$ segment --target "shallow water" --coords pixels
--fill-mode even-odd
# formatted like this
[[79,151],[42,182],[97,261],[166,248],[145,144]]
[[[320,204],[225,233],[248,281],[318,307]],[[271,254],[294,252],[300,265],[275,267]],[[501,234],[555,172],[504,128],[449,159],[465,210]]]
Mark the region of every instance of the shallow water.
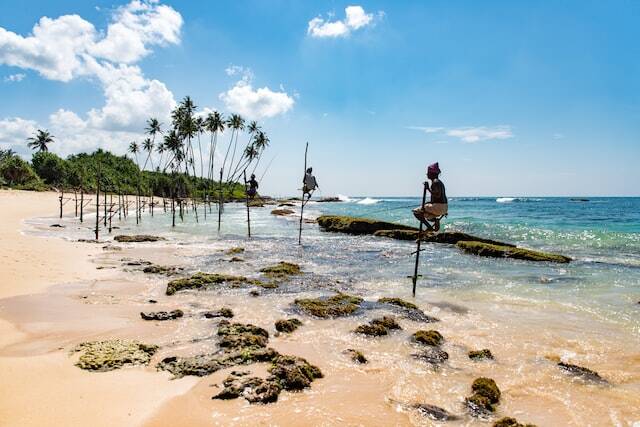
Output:
[[[190,411],[195,425],[214,421],[226,426],[256,423],[292,424],[291,416],[304,417],[305,424],[326,425],[433,425],[404,405],[418,402],[436,404],[462,416],[465,412],[462,403],[474,378],[484,375],[494,378],[504,393],[497,413],[540,425],[629,425],[640,420],[640,233],[640,198],[596,198],[586,202],[557,198],[517,199],[453,198],[445,227],[571,256],[575,261],[567,265],[535,264],[521,261],[481,258],[463,254],[450,245],[426,244],[422,253],[416,303],[428,313],[442,320],[430,326],[400,319],[403,330],[377,340],[359,337],[350,332],[359,324],[387,312],[364,310],[352,318],[321,320],[300,316],[305,325],[290,336],[273,337],[269,344],[281,351],[302,356],[322,368],[326,378],[313,383],[309,391],[299,394],[285,393],[277,405],[253,406],[242,400],[228,403],[201,399],[214,393],[208,385],[222,381],[224,372],[202,380],[207,384],[175,402],[149,424],[162,425],[192,407],[196,398],[199,410]],[[164,337],[162,355],[193,354],[211,349],[211,321],[203,322],[196,312],[225,305],[232,307],[238,321],[251,322],[271,330],[274,321],[291,313],[291,301],[301,296],[328,295],[339,289],[374,300],[382,296],[399,296],[410,300],[414,244],[369,236],[350,236],[321,232],[315,224],[304,224],[303,246],[297,246],[298,219],[270,216],[272,206],[251,209],[252,239],[246,239],[246,211],[242,205],[228,204],[224,213],[221,234],[217,233],[217,214],[215,207],[205,220],[200,206],[198,224],[191,213],[172,230],[170,216],[157,211],[153,219],[146,212],[139,226],[133,218],[115,224],[114,234],[148,233],[164,235],[169,241],[142,245],[111,257],[129,256],[183,265],[187,272],[200,271],[234,273],[257,277],[259,268],[284,260],[300,263],[306,274],[275,291],[262,291],[260,298],[249,297],[247,288],[179,293],[171,297],[163,296],[166,279],[144,277],[146,289],[136,296],[123,297],[123,304],[143,305],[148,298],[158,299],[160,306],[185,308],[194,314],[175,322],[175,331]],[[357,198],[341,203],[310,203],[304,210],[309,219],[323,213],[345,214],[413,224],[409,207],[418,204],[417,198]],[[418,349],[407,340],[410,333],[420,328],[437,329],[445,336],[449,361],[438,370],[409,356]],[[40,233],[55,234],[69,239],[92,238],[90,219],[80,228],[76,219],[29,221]],[[559,358],[597,370],[613,384],[608,386],[588,385],[562,374],[550,359]],[[496,362],[472,362],[465,356],[468,349],[490,348],[496,357]],[[341,353],[346,348],[360,348],[371,361],[369,365],[355,366]],[[230,263],[223,250],[233,246],[245,247],[244,262]],[[459,425],[473,425],[481,422],[465,415]],[[63,229],[48,228],[52,221],[66,225]]]

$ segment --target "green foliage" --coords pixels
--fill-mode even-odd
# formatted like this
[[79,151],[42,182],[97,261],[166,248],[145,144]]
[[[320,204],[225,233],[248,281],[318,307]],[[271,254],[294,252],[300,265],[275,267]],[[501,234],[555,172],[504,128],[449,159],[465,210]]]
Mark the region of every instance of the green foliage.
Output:
[[47,151],[41,151],[34,154],[32,158],[32,166],[34,170],[44,182],[49,185],[58,186],[64,184],[68,174],[69,164],[64,160],[55,154]]
[[18,189],[37,190],[41,190],[45,188],[41,180],[28,163],[13,153],[9,153],[3,152],[0,156],[0,176],[5,183],[10,186]]

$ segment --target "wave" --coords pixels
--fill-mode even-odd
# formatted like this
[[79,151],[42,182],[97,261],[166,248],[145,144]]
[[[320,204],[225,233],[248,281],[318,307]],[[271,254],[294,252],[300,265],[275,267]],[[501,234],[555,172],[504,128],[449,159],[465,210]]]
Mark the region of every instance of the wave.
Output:
[[367,197],[366,198],[359,200],[355,203],[365,205],[370,205],[375,204],[381,201],[381,200]]
[[337,196],[340,201],[343,202],[348,202],[352,201],[352,199],[346,195],[338,194]]
[[496,202],[499,203],[503,203],[522,202],[539,202],[543,200],[539,198],[517,197],[498,197],[500,198],[496,198]]

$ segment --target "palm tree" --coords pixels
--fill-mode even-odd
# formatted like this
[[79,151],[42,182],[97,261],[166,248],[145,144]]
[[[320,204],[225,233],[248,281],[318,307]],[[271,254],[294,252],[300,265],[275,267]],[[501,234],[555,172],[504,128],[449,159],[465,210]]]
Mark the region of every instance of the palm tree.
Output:
[[155,143],[155,139],[156,135],[162,133],[161,127],[161,123],[155,118],[151,118],[147,120],[147,126],[145,130],[146,133],[151,136],[151,143],[148,149],[145,146],[145,150],[149,152],[147,158],[145,161],[145,167],[148,160],[151,160],[152,168],[153,170],[153,162],[151,158],[152,149]]
[[133,154],[134,154],[136,163],[139,169],[138,157],[137,153],[139,152],[139,148],[138,144],[134,141],[129,144],[129,146],[128,151]]
[[263,154],[270,141],[264,132],[260,131],[256,136],[254,143],[256,148],[259,152],[258,158],[254,167],[252,173],[255,173],[260,161]]
[[54,142],[54,136],[50,134],[47,130],[43,130],[39,129],[34,136],[27,139],[28,143],[28,147],[38,151],[39,152],[45,152],[49,151],[47,144]]
[[200,176],[202,179],[203,175],[203,159],[201,143],[200,137],[201,135],[205,130],[205,122],[203,116],[199,116],[195,118],[194,123],[197,136],[198,140],[199,153],[200,157],[200,166],[201,174]]
[[240,169],[242,164],[244,166],[243,160],[246,158],[246,154],[249,147],[252,143],[253,135],[260,130],[260,128],[256,121],[251,121],[247,128],[248,134],[249,132],[249,137],[246,145],[243,151],[243,153],[240,157],[235,167],[233,167],[233,159],[231,165],[232,171],[231,175],[233,178]]
[[217,145],[217,132],[223,132],[225,127],[225,123],[222,115],[217,111],[209,114],[205,120],[205,124],[206,128],[211,134],[210,148],[209,157],[209,179],[214,179],[214,167],[215,152]]
[[[231,137],[229,145],[223,163],[222,169],[225,170],[226,162],[231,146],[234,145],[233,155],[232,157],[231,164],[233,164],[233,159],[235,155],[237,143],[237,139],[238,131],[244,130],[245,124],[244,126],[245,121],[240,115],[236,114],[232,114],[227,122],[227,126],[232,129]],[[234,142],[234,135],[235,137],[235,145]],[[229,173],[226,177],[229,178]]]
[[148,153],[143,166],[142,169],[143,170],[146,168],[147,162],[151,159],[151,164],[152,169],[154,168],[153,166],[153,162],[151,158],[151,152],[152,154],[153,150],[154,144],[152,140],[148,138],[147,138],[143,141],[142,146],[143,150],[147,152]]

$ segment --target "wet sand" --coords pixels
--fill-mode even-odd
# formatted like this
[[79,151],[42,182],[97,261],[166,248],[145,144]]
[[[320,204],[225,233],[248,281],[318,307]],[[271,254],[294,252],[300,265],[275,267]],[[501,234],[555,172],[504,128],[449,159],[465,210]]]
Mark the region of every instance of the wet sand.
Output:
[[[183,247],[178,251],[172,242],[148,246],[118,245],[122,251],[104,250],[101,244],[75,243],[56,238],[35,237],[21,233],[24,218],[49,215],[57,209],[55,194],[0,192],[0,204],[5,207],[10,199],[15,208],[2,208],[0,222],[2,277],[0,307],[0,425],[143,425],[148,426],[203,425],[441,425],[406,407],[413,403],[436,404],[463,418],[446,425],[491,425],[467,415],[463,403],[474,377],[494,377],[503,394],[496,417],[509,416],[541,426],[627,426],[640,419],[640,346],[635,336],[622,329],[549,304],[538,308],[518,301],[496,301],[468,290],[454,298],[438,289],[422,290],[416,304],[442,321],[426,325],[399,318],[402,329],[382,338],[367,338],[351,333],[357,325],[389,312],[373,309],[355,317],[326,320],[297,315],[305,324],[292,334],[274,335],[274,321],[292,314],[290,304],[295,297],[328,294],[311,289],[299,294],[264,292],[257,298],[248,297],[247,291],[179,293],[169,297],[164,294],[167,277],[143,275],[137,267],[123,265],[122,259],[142,259],[161,264],[187,267],[200,248]],[[229,401],[210,400],[233,367],[206,377],[171,380],[171,375],[153,368],[165,356],[201,354],[215,349],[216,320],[202,319],[202,311],[223,306],[233,308],[235,321],[261,326],[272,334],[268,344],[280,352],[303,357],[321,369],[325,378],[314,381],[311,388],[299,393],[283,392],[276,404],[252,405],[241,398]],[[132,338],[162,346],[148,367],[135,366],[104,373],[90,373],[77,368],[69,352],[78,342],[109,338]],[[444,335],[449,361],[438,369],[410,356],[421,349],[407,339],[411,333],[419,329],[437,329]],[[587,384],[564,375],[551,360],[560,357],[594,369],[610,381],[610,385]],[[409,299],[408,289],[395,294],[372,283],[356,283],[348,291],[373,301],[382,296],[397,296]],[[139,311],[183,308],[186,317],[175,321],[147,322],[140,320]],[[467,357],[468,349],[490,348],[497,359],[493,362],[472,362]],[[220,240],[211,252],[216,259],[210,270],[231,267],[222,251],[230,244]],[[360,349],[371,362],[356,366],[342,351],[348,348]],[[247,255],[247,262],[232,268],[242,271],[257,271],[262,262]],[[255,374],[264,374],[265,364],[239,367]]]

